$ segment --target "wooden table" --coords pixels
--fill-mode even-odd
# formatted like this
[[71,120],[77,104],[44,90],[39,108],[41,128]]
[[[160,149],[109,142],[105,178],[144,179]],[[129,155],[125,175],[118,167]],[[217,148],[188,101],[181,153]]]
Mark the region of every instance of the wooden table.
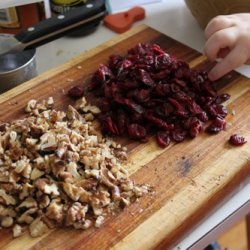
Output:
[[[227,142],[229,137],[236,132],[243,135],[250,141],[250,118],[249,114],[250,94],[250,81],[236,72],[233,72],[218,82],[219,91],[229,93],[231,97],[227,104],[228,111],[236,110],[236,115],[229,114],[227,119],[230,124],[226,130],[215,136],[210,136],[204,133],[192,140],[187,140],[179,144],[173,144],[165,149],[159,148],[153,139],[144,144],[127,141],[126,145],[129,150],[129,160],[126,166],[133,180],[138,183],[147,183],[154,186],[155,193],[144,197],[137,203],[131,205],[118,215],[109,217],[100,229],[93,228],[86,231],[81,231],[70,229],[60,229],[51,231],[40,238],[31,238],[27,233],[14,240],[9,232],[1,232],[0,239],[0,248],[7,249],[119,249],[171,249],[174,243],[184,235],[205,216],[222,200],[232,192],[249,177],[250,169],[250,142],[240,147],[232,147]],[[32,98],[40,100],[52,95],[55,100],[56,108],[64,109],[71,102],[64,94],[74,84],[88,82],[92,74],[100,63],[106,63],[109,55],[114,53],[125,54],[127,50],[140,42],[157,43],[169,53],[188,62],[193,67],[208,69],[211,65],[203,55],[152,29],[143,25],[132,30],[86,53],[82,54],[65,64],[48,72],[0,96],[1,109],[0,114],[1,122],[15,119],[22,116],[25,103]],[[74,79],[73,83],[67,79]]]

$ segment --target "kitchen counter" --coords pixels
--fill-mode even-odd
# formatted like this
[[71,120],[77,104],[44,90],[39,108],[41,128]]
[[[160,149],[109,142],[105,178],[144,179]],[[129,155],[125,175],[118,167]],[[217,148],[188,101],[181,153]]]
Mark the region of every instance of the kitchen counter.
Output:
[[[203,32],[185,5],[184,0],[164,0],[160,3],[150,4],[144,6],[146,10],[146,18],[134,25],[138,25],[144,23],[153,28],[201,52],[203,51],[204,41]],[[78,55],[111,39],[118,35],[100,24],[97,30],[88,36],[80,37],[64,37],[43,46],[37,49],[37,65],[38,75],[50,69],[62,64]],[[242,184],[233,196],[232,195],[228,201],[215,211],[211,212],[210,216],[203,221],[195,230],[192,228],[192,233],[184,236],[176,246],[176,249],[183,250],[187,248],[213,228],[225,218],[227,217],[239,208],[244,203],[249,200],[250,186],[247,182]],[[249,67],[245,66],[236,70],[247,76],[250,76],[250,71]]]

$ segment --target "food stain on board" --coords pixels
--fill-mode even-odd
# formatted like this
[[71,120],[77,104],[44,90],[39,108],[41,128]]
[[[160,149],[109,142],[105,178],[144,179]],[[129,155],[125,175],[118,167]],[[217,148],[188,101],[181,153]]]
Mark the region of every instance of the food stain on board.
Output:
[[180,162],[180,172],[181,176],[186,176],[190,171],[193,164],[192,163],[191,159],[187,158],[182,158],[182,160]]

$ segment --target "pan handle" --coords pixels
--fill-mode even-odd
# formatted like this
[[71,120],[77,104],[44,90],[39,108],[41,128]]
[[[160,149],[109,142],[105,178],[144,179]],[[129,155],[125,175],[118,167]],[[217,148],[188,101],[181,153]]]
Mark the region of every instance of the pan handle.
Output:
[[80,27],[88,26],[92,24],[102,20],[106,14],[105,4],[103,0],[93,0],[86,4],[81,7],[78,7],[71,10],[62,14],[46,19],[33,26],[26,29],[15,35],[15,38],[20,41],[23,45],[24,49],[31,49],[51,41],[60,37]]

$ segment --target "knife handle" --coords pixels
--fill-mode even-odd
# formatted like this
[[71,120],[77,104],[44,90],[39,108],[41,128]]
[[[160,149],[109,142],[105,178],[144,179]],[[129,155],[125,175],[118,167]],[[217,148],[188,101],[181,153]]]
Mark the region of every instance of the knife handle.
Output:
[[44,20],[33,26],[26,29],[15,35],[15,38],[23,44],[25,49],[36,48],[36,47],[51,41],[60,37],[80,27],[89,26],[94,23],[100,22],[104,18],[106,11],[105,4],[103,0],[94,0],[80,7],[77,7],[69,11],[50,18]]

